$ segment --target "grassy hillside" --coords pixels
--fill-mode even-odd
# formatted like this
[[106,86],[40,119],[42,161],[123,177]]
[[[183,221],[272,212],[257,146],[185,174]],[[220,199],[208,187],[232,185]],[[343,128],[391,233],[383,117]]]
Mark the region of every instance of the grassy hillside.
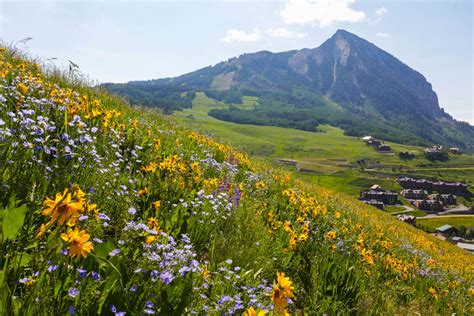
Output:
[[[120,100],[85,86],[73,73],[64,74],[44,70],[15,51],[2,49],[0,56],[0,162],[0,198],[2,230],[1,310],[5,315],[108,314],[226,314],[256,315],[256,311],[275,315],[355,313],[363,314],[448,313],[469,314],[471,310],[474,257],[354,200],[295,178],[288,172],[258,159],[250,158],[234,148],[217,142],[149,109],[129,107]],[[259,130],[235,125],[248,131],[241,133],[243,142]],[[340,145],[341,154],[348,149]]]
[[[285,159],[294,161],[302,168],[313,172],[299,175],[306,180],[358,196],[360,189],[365,189],[374,183],[379,183],[389,189],[401,189],[394,180],[399,174],[409,174],[415,176],[441,178],[452,181],[465,181],[474,186],[474,156],[465,154],[461,155],[450,155],[448,162],[432,162],[423,157],[423,148],[387,142],[393,149],[393,153],[385,154],[376,151],[356,137],[345,136],[342,130],[328,125],[319,126],[317,133],[279,127],[247,125],[221,121],[208,115],[209,110],[228,107],[228,105],[205,96],[204,93],[198,92],[193,102],[193,107],[183,111],[175,112],[175,116],[192,128],[197,128],[208,132],[219,139],[241,147],[252,154],[269,157],[274,160]],[[245,109],[251,109],[258,100],[254,97],[244,96],[242,105],[236,104],[232,105]],[[397,156],[400,151],[407,151],[417,155],[415,159],[403,161]]]

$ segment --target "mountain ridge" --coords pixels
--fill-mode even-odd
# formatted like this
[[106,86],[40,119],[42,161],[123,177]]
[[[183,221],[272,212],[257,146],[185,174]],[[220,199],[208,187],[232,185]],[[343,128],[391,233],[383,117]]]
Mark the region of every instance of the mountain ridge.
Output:
[[[423,75],[387,52],[366,40],[344,30],[339,30],[318,47],[274,53],[267,51],[248,53],[227,60],[177,77],[146,81],[135,81],[125,84],[140,89],[158,87],[178,87],[184,90],[202,91],[211,90],[260,96],[258,109],[266,113],[268,125],[278,125],[269,112],[298,113],[312,109],[311,122],[305,125],[316,123],[326,123],[343,128],[348,135],[359,136],[370,134],[392,141],[422,145],[429,145],[439,143],[474,151],[474,127],[466,123],[456,121],[440,107],[437,95],[432,86]],[[236,121],[237,111],[231,112],[212,112],[217,118]],[[323,115],[318,112],[324,104],[329,109],[331,101],[342,106],[343,111],[332,108],[329,115]],[[115,92],[127,97],[119,88]]]

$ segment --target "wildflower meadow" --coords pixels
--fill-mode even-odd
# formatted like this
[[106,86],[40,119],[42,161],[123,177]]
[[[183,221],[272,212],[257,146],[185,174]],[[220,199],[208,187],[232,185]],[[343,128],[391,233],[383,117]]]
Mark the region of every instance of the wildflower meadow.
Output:
[[179,124],[155,110],[130,106],[121,100],[87,84],[76,70],[62,71],[45,66],[14,48],[2,47],[0,53],[0,207],[2,227],[1,315],[145,315],[208,315],[399,314],[469,314],[474,312],[473,292],[474,257],[353,199],[295,179],[290,172]]

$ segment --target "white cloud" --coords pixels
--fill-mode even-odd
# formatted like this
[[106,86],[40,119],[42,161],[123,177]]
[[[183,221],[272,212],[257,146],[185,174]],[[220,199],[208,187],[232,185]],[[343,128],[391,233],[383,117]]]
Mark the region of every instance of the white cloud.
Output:
[[248,32],[241,30],[235,29],[231,29],[227,30],[225,35],[221,40],[227,43],[240,42],[254,42],[258,41],[261,37],[261,33],[259,29],[257,28],[250,32]]
[[307,24],[314,25],[318,25],[323,28],[331,25],[335,22],[360,22],[366,19],[366,16],[364,12],[355,10],[349,6],[355,2],[355,0],[286,0],[284,7],[280,12],[280,14],[286,24],[297,24],[302,25]]
[[378,8],[375,12],[375,14],[379,17],[380,17],[388,13],[388,9],[384,7],[382,7]]
[[377,34],[376,32],[376,36],[385,38],[389,37],[389,33],[382,32],[378,32]]
[[297,33],[284,28],[278,28],[274,29],[269,29],[265,31],[266,34],[271,37],[276,38],[303,38],[307,36],[307,34],[305,33]]

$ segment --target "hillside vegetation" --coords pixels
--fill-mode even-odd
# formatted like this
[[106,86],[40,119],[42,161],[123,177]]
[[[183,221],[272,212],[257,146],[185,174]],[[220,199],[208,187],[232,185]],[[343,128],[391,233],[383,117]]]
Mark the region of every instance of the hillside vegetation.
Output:
[[251,158],[232,147],[179,125],[176,121],[147,108],[132,108],[117,98],[88,87],[80,81],[73,70],[65,74],[40,67],[13,49],[2,48],[0,55],[0,195],[2,238],[1,309],[5,315],[124,314],[240,314],[251,315],[322,314],[471,313],[474,257],[458,248],[440,241],[385,214],[344,196],[298,180],[289,173],[263,161]]
[[[239,124],[219,120],[209,115],[209,111],[228,107],[224,103],[208,97],[203,92],[197,92],[191,108],[175,112],[174,116],[189,127],[210,133],[220,140],[240,147],[253,154],[278,161],[286,161],[298,165],[289,167],[289,171],[301,167],[309,172],[297,174],[306,180],[350,194],[358,197],[360,192],[377,183],[388,189],[398,191],[402,189],[396,182],[396,178],[401,175],[408,175],[418,177],[426,177],[451,181],[460,181],[468,183],[471,187],[471,192],[474,192],[474,156],[468,154],[454,155],[450,154],[448,161],[429,161],[424,154],[424,148],[387,142],[392,147],[393,153],[382,153],[375,150],[356,137],[345,136],[341,129],[328,125],[320,125],[317,132],[311,132],[282,127]],[[231,105],[246,111],[252,110],[255,106],[257,101],[256,97],[245,96],[240,104]],[[416,157],[405,161],[398,156],[400,152],[412,152]]]

